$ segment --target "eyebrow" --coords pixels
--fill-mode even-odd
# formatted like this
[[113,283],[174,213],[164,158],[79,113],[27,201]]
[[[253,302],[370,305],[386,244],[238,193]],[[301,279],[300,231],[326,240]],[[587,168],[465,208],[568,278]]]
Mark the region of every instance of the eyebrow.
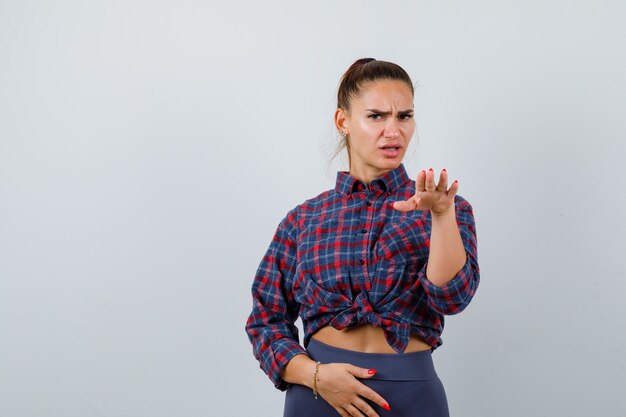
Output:
[[[369,111],[382,115],[387,116],[385,115],[389,115],[392,113],[389,111],[385,112],[380,110],[374,109],[367,109],[367,111]],[[399,111],[398,114],[400,115],[404,115],[412,113],[414,113],[414,111],[413,109],[409,109],[407,110]]]

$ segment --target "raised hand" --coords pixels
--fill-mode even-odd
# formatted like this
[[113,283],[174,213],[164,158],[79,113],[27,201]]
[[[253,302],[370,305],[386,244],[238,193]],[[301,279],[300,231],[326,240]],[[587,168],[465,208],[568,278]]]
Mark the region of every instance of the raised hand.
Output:
[[444,168],[440,175],[439,182],[435,186],[434,172],[431,167],[428,172],[423,170],[418,174],[416,182],[416,190],[415,195],[405,201],[397,201],[393,203],[393,207],[398,210],[403,212],[415,210],[429,210],[434,214],[442,214],[454,209],[454,198],[459,188],[458,181],[455,180],[449,190],[448,187],[448,176],[447,172]]

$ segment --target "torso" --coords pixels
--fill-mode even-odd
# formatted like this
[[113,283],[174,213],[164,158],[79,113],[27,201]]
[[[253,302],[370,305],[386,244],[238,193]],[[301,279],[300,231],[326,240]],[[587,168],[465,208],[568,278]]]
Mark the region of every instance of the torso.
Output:
[[[397,353],[386,341],[383,330],[370,324],[366,324],[342,330],[338,330],[330,326],[326,326],[320,329],[314,334],[311,337],[330,346],[367,353]],[[404,353],[419,351],[430,350],[431,346],[414,334],[411,334],[408,345]]]

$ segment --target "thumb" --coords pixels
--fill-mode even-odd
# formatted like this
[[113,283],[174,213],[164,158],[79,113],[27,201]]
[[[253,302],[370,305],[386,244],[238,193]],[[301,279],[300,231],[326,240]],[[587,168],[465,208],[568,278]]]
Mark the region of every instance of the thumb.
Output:
[[369,378],[375,375],[376,371],[375,369],[371,369],[358,367],[357,366],[353,366],[350,368],[350,372],[355,376],[361,378]]
[[397,201],[390,203],[392,208],[403,212],[415,210],[416,206],[414,198],[413,197],[408,200],[404,201]]

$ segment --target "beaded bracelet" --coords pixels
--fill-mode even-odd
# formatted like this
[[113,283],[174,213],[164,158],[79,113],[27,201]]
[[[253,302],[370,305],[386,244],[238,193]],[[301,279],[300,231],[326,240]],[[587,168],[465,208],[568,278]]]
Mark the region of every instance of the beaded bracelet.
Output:
[[317,377],[319,365],[322,363],[319,361],[317,361],[313,375],[313,391],[315,399],[318,399],[318,393],[316,383],[319,378]]

